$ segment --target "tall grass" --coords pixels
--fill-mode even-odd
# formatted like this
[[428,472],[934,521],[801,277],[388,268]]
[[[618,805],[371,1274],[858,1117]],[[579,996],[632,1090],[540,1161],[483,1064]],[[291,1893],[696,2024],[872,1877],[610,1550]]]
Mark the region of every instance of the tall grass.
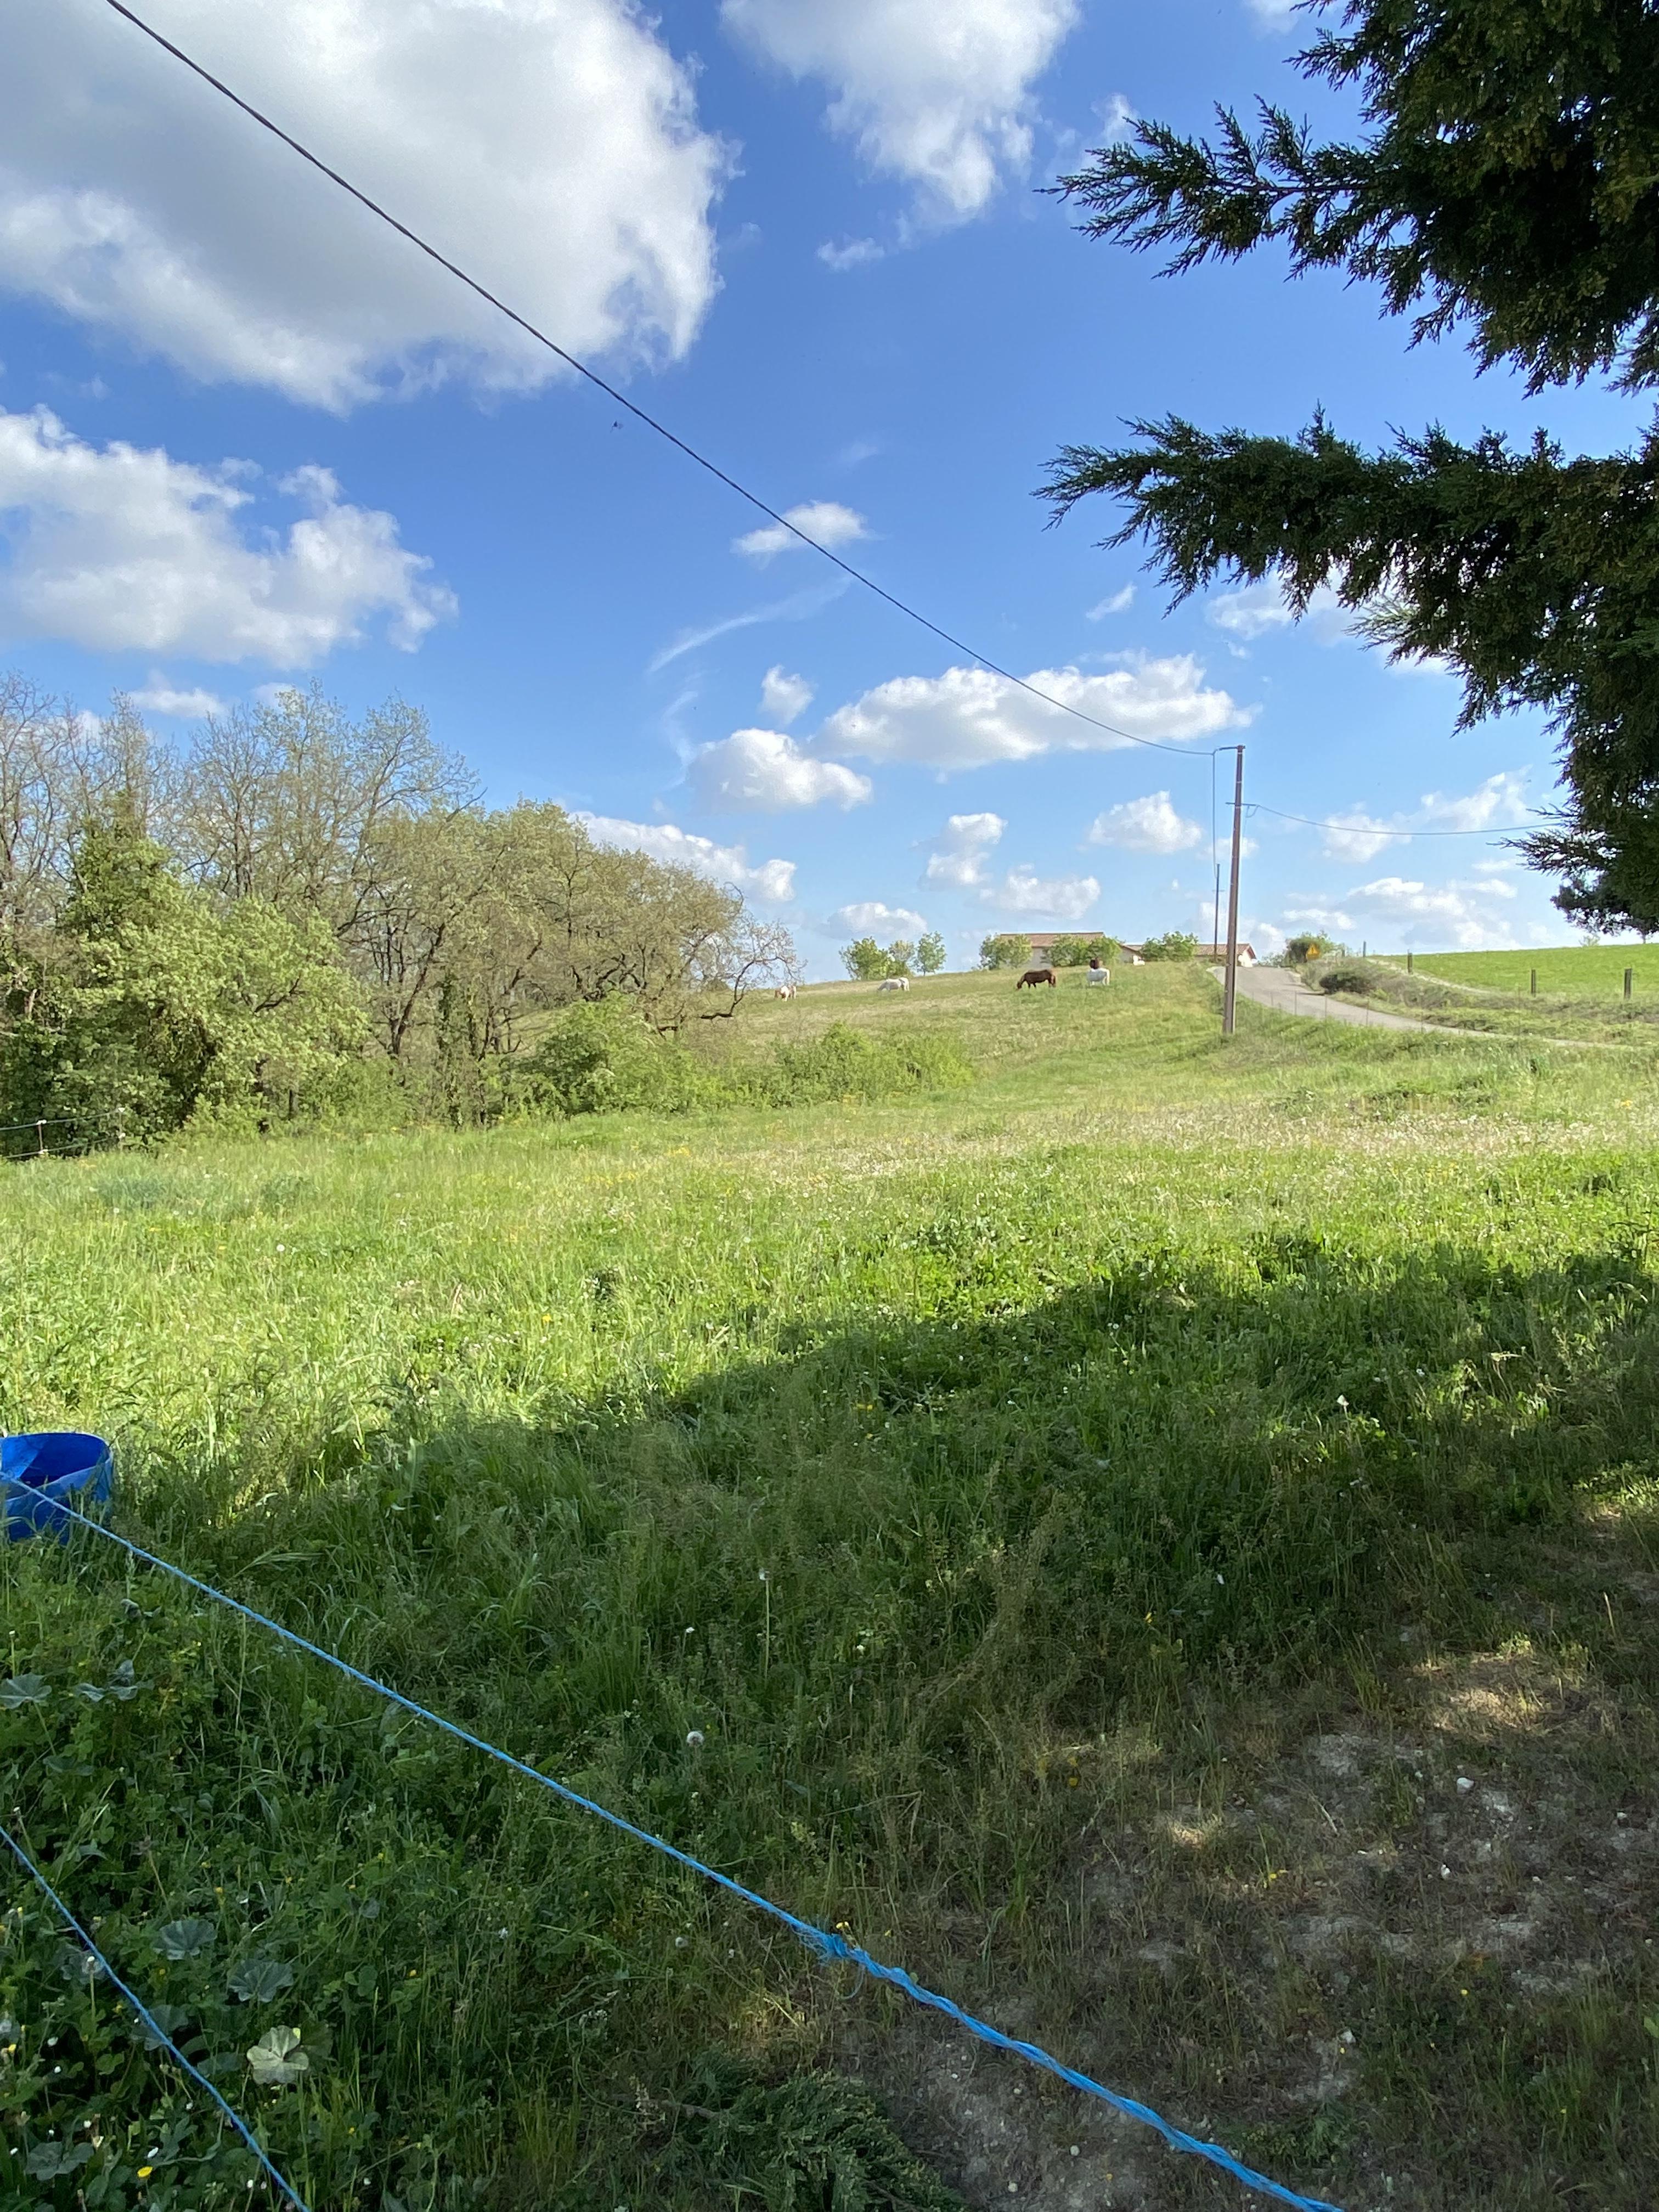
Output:
[[[927,1036],[981,1071],[972,1085],[898,1103],[748,1110],[46,1163],[1,1182],[7,1428],[85,1423],[118,1441],[123,1524],[168,1555],[812,1918],[836,1923],[1078,2061],[1317,2179],[1426,2207],[1542,2207],[1560,2180],[1635,2212],[1659,2148],[1651,2034],[1659,1983],[1638,1936],[1560,1990],[1499,1974],[1453,2081],[1438,1951],[1403,1892],[1339,1964],[1308,1962],[1273,1918],[1331,1824],[1378,1822],[1397,1854],[1428,1820],[1409,1776],[1300,1824],[1308,1739],[1407,1708],[1423,1674],[1524,1652],[1601,1704],[1595,1737],[1568,1760],[1583,1817],[1601,1825],[1651,1749],[1655,1627],[1628,1593],[1654,1568],[1656,1097],[1577,1056],[1247,1019],[1224,1048],[1206,978],[1172,969],[1108,992],[1007,995],[992,977],[928,986],[906,1007],[837,992],[755,1011],[740,1046],[803,1052],[832,1020]],[[252,2110],[314,2204],[930,2206],[946,2194],[889,2131],[939,2130],[950,2082],[924,2042],[695,1883],[87,1540],[0,1560],[14,1695],[0,1741],[31,1845],[127,1972]],[[244,2169],[62,1949],[48,1914],[14,1881],[0,1978],[12,2045],[0,2093],[28,2155],[93,2144],[73,2172],[32,2176],[19,2204],[245,2203]],[[961,2146],[984,2115],[953,2107],[941,2163],[975,2202],[1006,2195],[1012,2138],[981,2187]],[[268,2028],[291,2025],[310,2063],[289,2087],[258,2089],[244,2055]],[[1310,2106],[1294,2054],[1349,2033],[1364,2071]],[[1146,2168],[1133,2201],[1163,2208],[1235,2202],[1224,2183]],[[1520,1868],[1491,1863],[1470,1911],[1498,1912]],[[997,2127],[1032,2115],[992,2081]],[[1425,2141],[1425,2083],[1447,2125]]]

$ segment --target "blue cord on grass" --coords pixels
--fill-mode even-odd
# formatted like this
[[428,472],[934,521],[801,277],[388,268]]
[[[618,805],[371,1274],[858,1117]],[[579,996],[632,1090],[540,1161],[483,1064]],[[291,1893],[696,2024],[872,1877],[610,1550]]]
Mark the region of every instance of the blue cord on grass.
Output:
[[277,2169],[246,2124],[210,2079],[197,2068],[171,2039],[130,1986],[122,1979],[86,1929],[79,1923],[15,1838],[0,1823],[0,1837],[31,1876],[159,2045],[164,2047],[186,2075],[203,2089],[219,2107],[274,2185],[299,2212],[309,2212],[303,2199]]
[[1334,2204],[1297,2193],[1242,2164],[1220,2145],[1204,2142],[1175,2125],[1144,2103],[1112,2090],[1066,2066],[1035,2045],[1016,2039],[963,2010],[948,1997],[918,1984],[904,1969],[885,1964],[838,1934],[816,1927],[771,1900],[362,1671],[343,1659],[63,1504],[55,1510],[120,1547],[135,1558],[272,1632],[357,1683],[680,1865],[786,1926],[820,1959],[845,1960],[921,2004],[944,2014],[981,2042],[1018,2057],[1158,2134],[1170,2148],[1203,2159],[1245,2185],[1300,2212],[1340,2212]]

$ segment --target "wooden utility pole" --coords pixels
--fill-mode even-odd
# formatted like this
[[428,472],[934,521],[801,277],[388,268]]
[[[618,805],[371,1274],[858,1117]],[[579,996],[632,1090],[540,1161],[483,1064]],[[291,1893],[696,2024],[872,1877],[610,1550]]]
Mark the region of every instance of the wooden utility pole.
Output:
[[1231,845],[1231,859],[1228,908],[1228,931],[1224,986],[1223,1035],[1230,1036],[1235,1032],[1237,987],[1240,872],[1243,795],[1244,747],[1240,744],[1236,749],[1236,772]]

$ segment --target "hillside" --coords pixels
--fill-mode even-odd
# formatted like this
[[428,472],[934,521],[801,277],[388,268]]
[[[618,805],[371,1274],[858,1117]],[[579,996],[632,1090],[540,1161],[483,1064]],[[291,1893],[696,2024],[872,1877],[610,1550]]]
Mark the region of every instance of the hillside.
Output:
[[[1659,2148],[1655,2066],[1659,1480],[1659,1091],[1640,1057],[1290,1023],[1248,1006],[1228,1046],[1206,975],[1148,967],[1099,992],[948,976],[894,995],[836,985],[745,1007],[725,1048],[742,1054],[843,1023],[957,1039],[975,1079],[903,1101],[195,1146],[33,1164],[0,1174],[4,1426],[88,1425],[117,1441],[124,1529],[606,1805],[1316,2197],[1395,2212],[1644,2211]],[[849,2212],[1009,2202],[1186,2212],[1250,2203],[1234,2183],[832,1968],[743,1906],[88,1537],[0,1551],[12,1690],[0,1703],[9,1803],[63,1892],[322,2208],[819,2207]],[[52,1915],[15,1879],[0,1981],[11,2037],[0,2093],[29,2144],[88,2146],[50,2203],[94,2177],[111,2203],[246,2203],[246,2165],[66,1956]],[[308,2063],[290,2088],[259,2089],[244,2054],[291,2027]]]

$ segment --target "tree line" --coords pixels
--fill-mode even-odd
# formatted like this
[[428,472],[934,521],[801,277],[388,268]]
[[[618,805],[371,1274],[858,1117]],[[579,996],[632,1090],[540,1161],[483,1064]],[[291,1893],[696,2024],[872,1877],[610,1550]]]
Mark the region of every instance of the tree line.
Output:
[[396,698],[355,719],[318,690],[289,690],[207,719],[185,746],[163,744],[124,700],[94,719],[13,675],[0,677],[0,1121],[70,1121],[97,1139],[149,1136],[193,1123],[247,1127],[335,1110],[437,1111],[459,1121],[488,1119],[534,1085],[536,1063],[563,1010],[619,1002],[643,1034],[669,1038],[730,1017],[749,992],[794,976],[796,953],[787,929],[752,915],[736,890],[638,853],[602,848],[557,805],[529,801],[490,809],[460,757],[434,741],[423,712]]

